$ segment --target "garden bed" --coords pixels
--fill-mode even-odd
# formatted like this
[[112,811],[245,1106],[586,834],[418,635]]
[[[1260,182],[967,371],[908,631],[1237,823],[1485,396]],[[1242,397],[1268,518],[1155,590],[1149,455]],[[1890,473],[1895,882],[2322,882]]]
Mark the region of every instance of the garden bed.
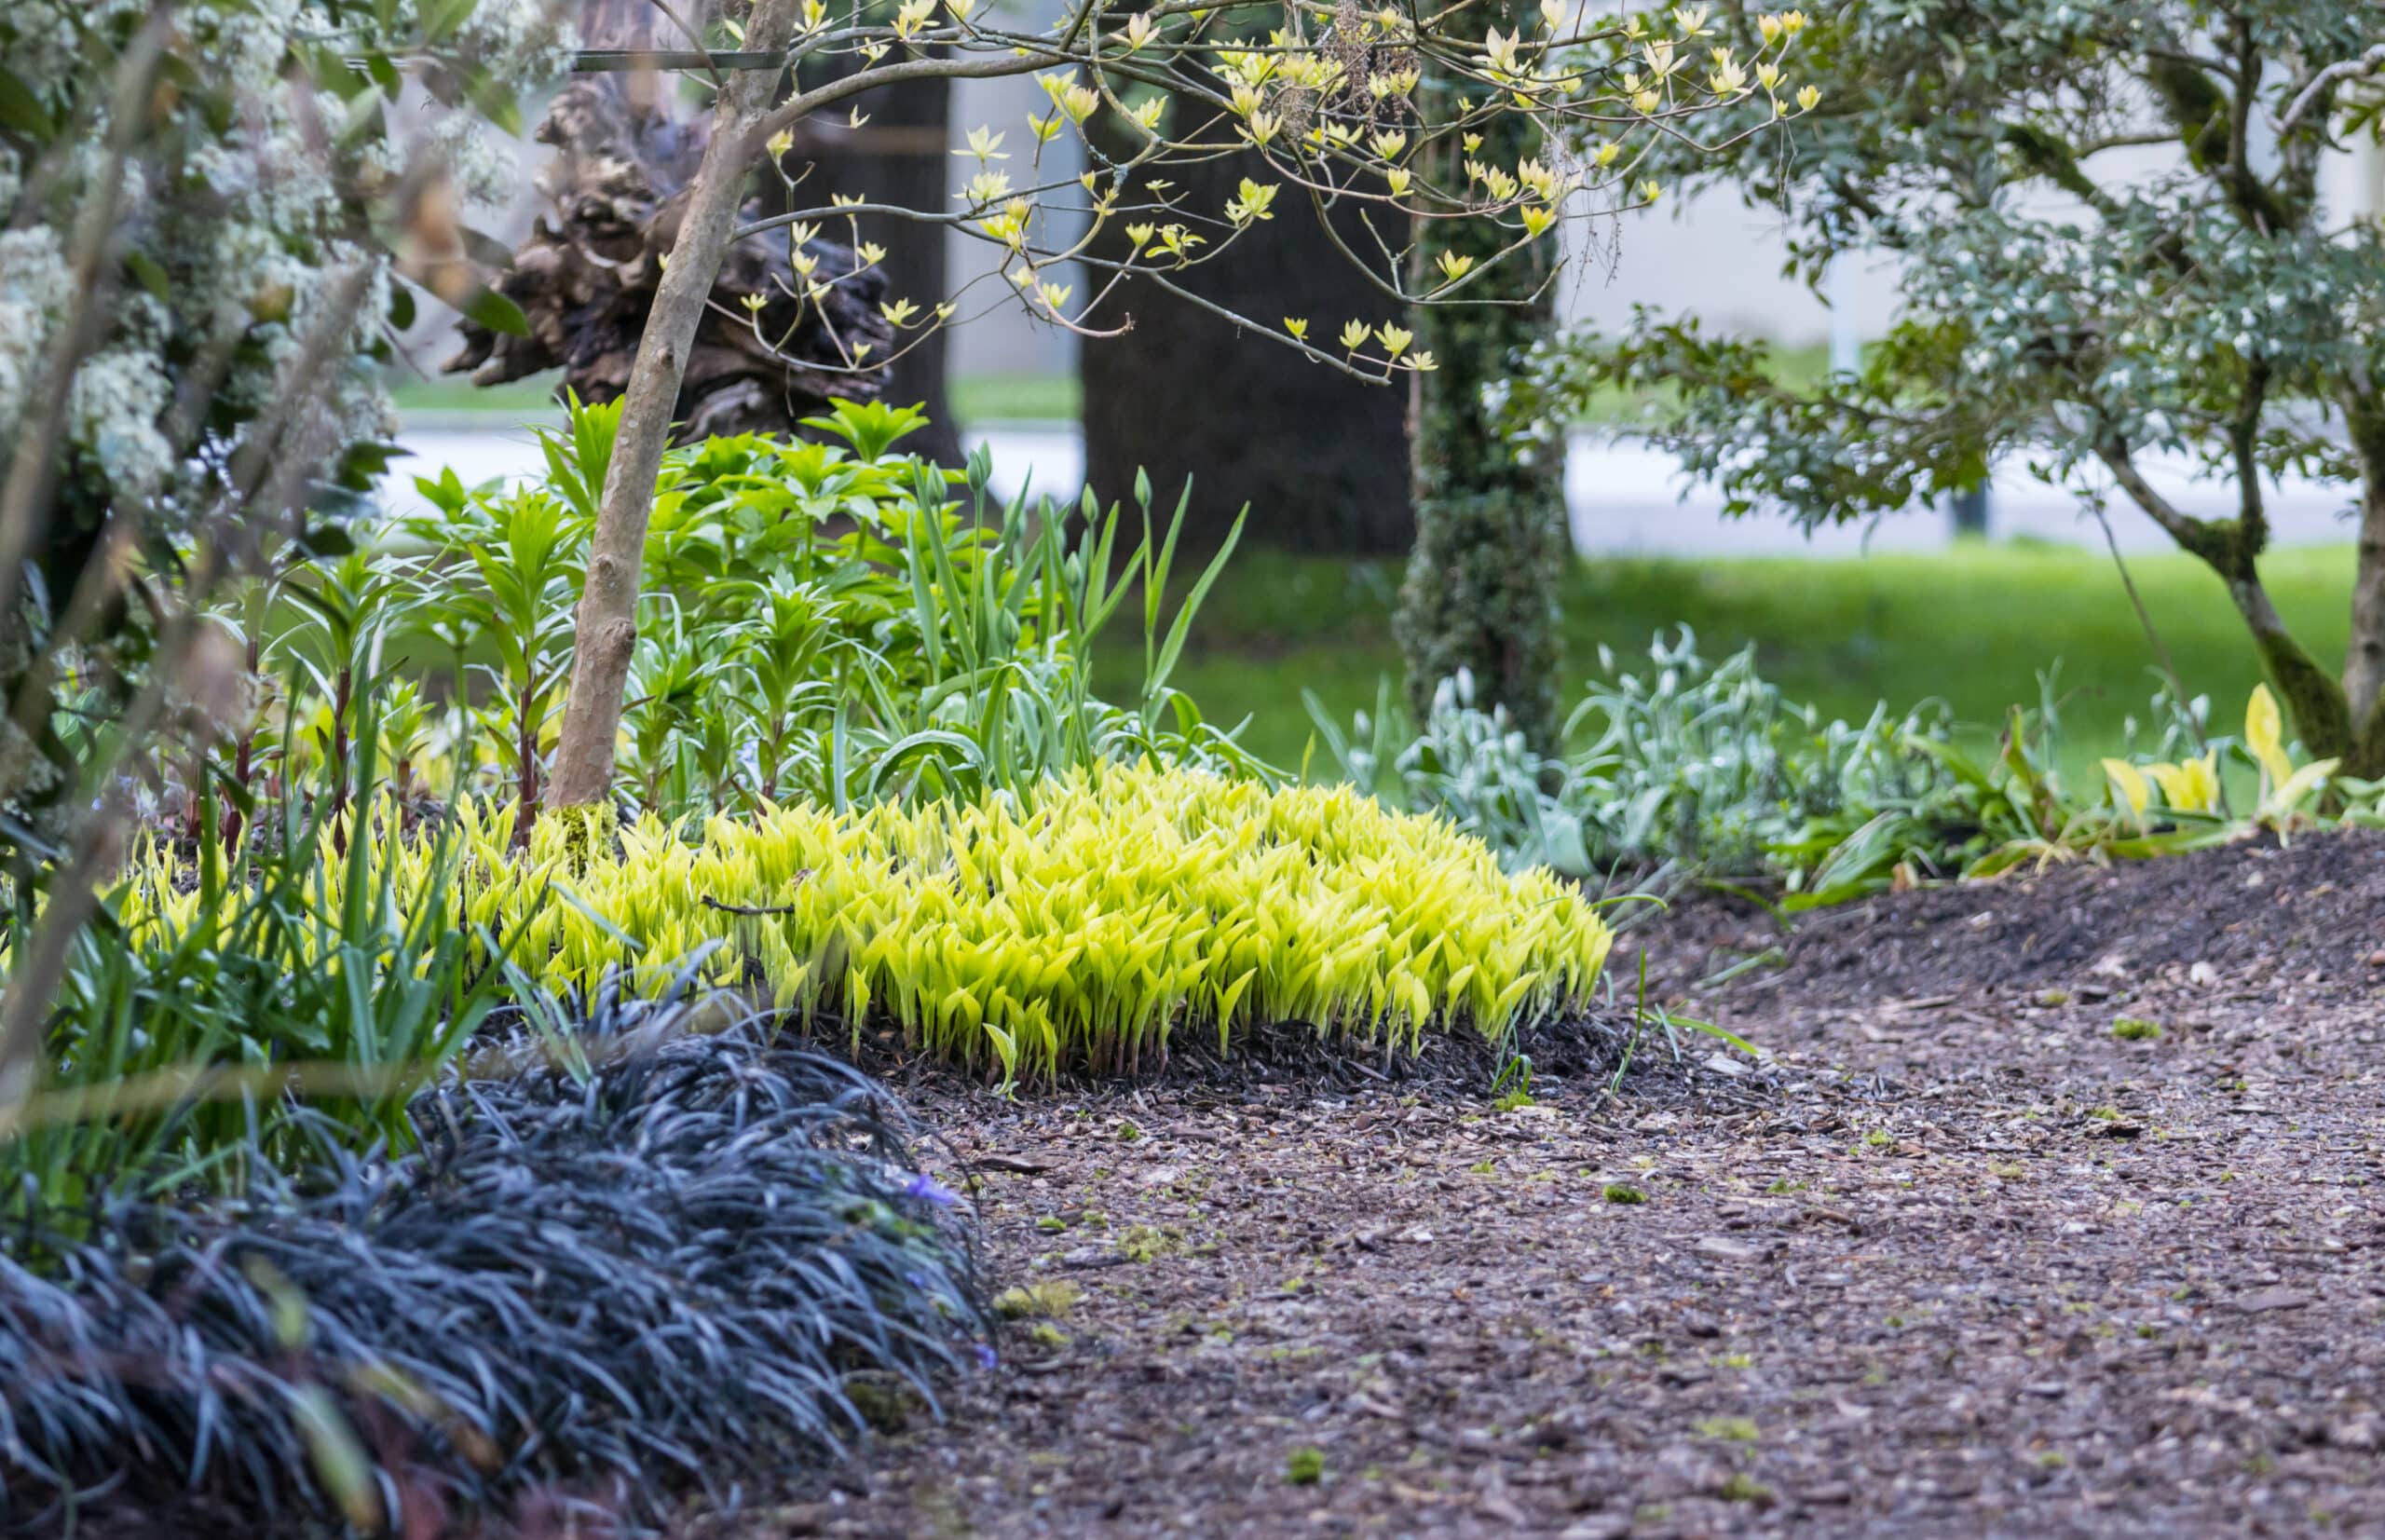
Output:
[[1765,917],[1699,903],[1619,940],[1622,960],[1644,940],[1669,992],[1776,1056],[1768,1083],[1715,1071],[1680,1096],[1611,1098],[1598,1075],[1556,1076],[1528,1107],[1269,1070],[1233,1089],[1200,1077],[1005,1105],[974,1093],[925,1094],[984,1207],[994,1286],[1021,1288],[1001,1372],[972,1389],[951,1431],[916,1430],[772,1517],[768,1533],[860,1534],[1571,1534],[2293,1532],[2385,1523],[2385,1275],[2369,1188],[2378,1179],[2378,968],[2365,959],[2385,931],[2385,840],[2347,835],[1883,898],[1803,921],[1772,963],[1700,990],[1693,983],[1780,940]]

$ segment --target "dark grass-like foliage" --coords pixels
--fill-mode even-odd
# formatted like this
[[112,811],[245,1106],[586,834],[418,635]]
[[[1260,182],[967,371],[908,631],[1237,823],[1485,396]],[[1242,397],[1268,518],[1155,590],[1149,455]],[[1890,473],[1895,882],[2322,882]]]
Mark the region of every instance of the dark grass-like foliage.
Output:
[[23,1230],[0,1239],[0,1455],[7,1530],[57,1534],[78,1514],[164,1513],[237,1515],[243,1533],[352,1526],[441,1533],[452,1516],[501,1509],[526,1492],[570,1492],[595,1510],[650,1520],[688,1492],[729,1506],[765,1471],[779,1477],[837,1452],[866,1424],[859,1384],[934,1403],[938,1375],[969,1363],[985,1322],[971,1235],[948,1195],[917,1170],[909,1120],[883,1089],[846,1065],[777,1043],[758,1021],[707,1035],[681,1029],[682,1009],[620,1037],[580,1041],[596,1061],[583,1080],[526,1053],[519,1073],[429,1091],[412,1108],[421,1150],[395,1162],[361,1160],[242,1204],[112,1206],[70,1238]]

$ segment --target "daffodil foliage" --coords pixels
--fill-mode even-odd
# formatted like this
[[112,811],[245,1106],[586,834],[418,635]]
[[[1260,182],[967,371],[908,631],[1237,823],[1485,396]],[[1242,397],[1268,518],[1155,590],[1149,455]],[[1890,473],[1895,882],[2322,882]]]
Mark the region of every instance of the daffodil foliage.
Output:
[[[1816,282],[1834,261],[1852,261],[1899,285],[1901,319],[1853,371],[1804,388],[1782,383],[1761,346],[1704,333],[1693,319],[1645,313],[1620,337],[1585,335],[1549,356],[1544,387],[1519,398],[1537,422],[1603,385],[1629,384],[1671,403],[1650,431],[1740,509],[1777,508],[1807,524],[1872,517],[1979,485],[1998,459],[2156,525],[2221,577],[2299,738],[2363,777],[2385,774],[2385,242],[2372,194],[2385,54],[2377,6],[2319,0],[1870,0],[1823,12],[1800,43],[1800,73],[1822,90],[1819,108],[1780,143],[1724,143],[1729,114],[1702,118],[1649,151],[1685,187],[1727,186],[1785,226],[1793,271]],[[2350,647],[2340,661],[2313,654],[2276,612],[2257,565],[2269,541],[2266,487],[2289,474],[2340,484],[2359,517]],[[2166,462],[2217,484],[2227,516],[2201,514],[2147,471]]]
[[[509,810],[464,803],[455,828],[459,919],[527,976],[560,991],[594,989],[617,969],[641,993],[667,991],[689,961],[804,1017],[893,1025],[910,1047],[1011,1080],[1072,1068],[1106,1071],[1157,1068],[1179,1029],[1212,1031],[1222,1049],[1249,1022],[1292,1020],[1392,1052],[1432,1028],[1495,1035],[1588,994],[1610,947],[1610,933],[1574,886],[1541,869],[1508,875],[1487,848],[1439,820],[1393,812],[1347,786],[1285,788],[1146,767],[1097,767],[1009,796],[840,813],[807,805],[671,826],[651,816],[615,831],[595,818],[547,818],[519,852]],[[185,858],[162,843],[144,852],[117,903],[131,946],[186,932],[204,919]],[[441,879],[436,840],[384,838],[370,864],[403,895]],[[326,860],[325,881],[348,881],[348,866]],[[320,967],[335,959],[291,958],[293,967]]]

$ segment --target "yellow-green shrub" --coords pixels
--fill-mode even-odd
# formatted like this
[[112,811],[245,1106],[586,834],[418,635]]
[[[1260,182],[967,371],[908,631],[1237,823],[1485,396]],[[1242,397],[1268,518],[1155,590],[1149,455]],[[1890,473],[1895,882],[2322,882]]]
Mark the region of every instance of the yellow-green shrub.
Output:
[[[1239,1023],[1292,1019],[1370,1043],[1412,1044],[1428,1023],[1490,1034],[1588,991],[1610,946],[1610,934],[1573,886],[1543,871],[1505,875],[1488,848],[1436,819],[1394,812],[1346,787],[1273,789],[1192,771],[1111,767],[1045,783],[1021,797],[834,813],[806,805],[674,828],[649,818],[618,831],[618,850],[585,824],[543,820],[523,852],[511,850],[511,811],[466,805],[457,832],[465,848],[461,910],[552,986],[589,988],[618,967],[642,990],[657,989],[707,943],[715,975],[758,988],[779,1008],[898,1023],[906,1042],[964,1065],[999,1064],[1006,1078],[1074,1065],[1106,1070],[1150,1065],[1179,1026],[1213,1028],[1225,1044]],[[132,924],[186,923],[197,896],[182,893],[173,857],[153,852],[123,905]],[[400,863],[402,890],[432,866],[427,844],[384,840],[377,858]]]

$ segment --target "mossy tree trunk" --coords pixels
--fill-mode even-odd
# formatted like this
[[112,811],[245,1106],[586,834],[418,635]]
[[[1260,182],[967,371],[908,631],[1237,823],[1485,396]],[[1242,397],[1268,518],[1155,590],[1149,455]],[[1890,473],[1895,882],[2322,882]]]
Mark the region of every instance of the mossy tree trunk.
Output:
[[[1411,467],[1417,530],[1397,622],[1411,709],[1423,716],[1439,682],[1465,668],[1473,676],[1478,704],[1501,705],[1535,745],[1553,748],[1561,728],[1556,695],[1560,640],[1557,593],[1572,551],[1563,497],[1561,431],[1540,442],[1508,436],[1500,418],[1504,387],[1527,349],[1552,328],[1553,295],[1547,259],[1525,260],[1519,254],[1481,276],[1454,301],[1413,307],[1414,347],[1435,354],[1439,369],[1416,375],[1410,422]],[[1444,251],[1486,263],[1513,235],[1488,219],[1425,220],[1419,234],[1415,286],[1425,289]],[[1490,120],[1474,158],[1509,170],[1540,153],[1539,135],[1525,114],[1501,114]],[[1451,188],[1466,186],[1463,148],[1452,134],[1424,149],[1430,183]],[[1435,123],[1453,116],[1452,83],[1429,81],[1426,110]],[[1512,15],[1482,17],[1484,26],[1527,25],[1526,7],[1511,7]]]

